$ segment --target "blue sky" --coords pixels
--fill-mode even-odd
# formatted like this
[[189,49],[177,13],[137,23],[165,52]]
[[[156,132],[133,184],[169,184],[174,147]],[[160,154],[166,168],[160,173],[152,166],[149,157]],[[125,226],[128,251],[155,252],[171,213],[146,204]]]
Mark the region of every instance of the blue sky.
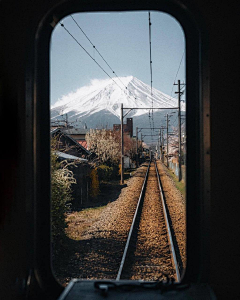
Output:
[[[141,12],[105,13],[80,13],[72,15],[85,33],[111,67],[119,77],[131,75],[150,85],[151,82],[150,69],[149,30],[148,11]],[[89,56],[84,51],[64,29],[59,23],[55,28],[52,35],[50,51],[51,58],[50,69],[51,81],[50,85],[51,91],[51,104],[55,103],[62,96],[75,91],[82,86],[89,85],[92,79],[104,79],[109,78]],[[173,88],[174,79],[178,80],[185,81],[185,40],[183,31],[180,25],[174,18],[167,14],[159,12],[151,12],[152,72],[153,87],[169,95],[175,96],[174,92],[176,87]],[[110,76],[114,77],[114,75],[87,39],[74,22],[70,16],[61,20],[65,27],[74,37],[104,69]]]

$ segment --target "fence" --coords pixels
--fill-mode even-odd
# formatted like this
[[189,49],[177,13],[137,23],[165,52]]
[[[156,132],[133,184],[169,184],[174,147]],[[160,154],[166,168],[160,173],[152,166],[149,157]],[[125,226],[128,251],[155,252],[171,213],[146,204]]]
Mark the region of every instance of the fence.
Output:
[[76,167],[72,167],[71,170],[73,171],[74,177],[76,180],[76,184],[72,184],[72,198],[73,196],[72,204],[72,208],[73,210],[77,210],[81,209],[81,207],[89,201],[89,190],[91,185],[91,181],[89,176],[90,174],[90,167],[91,166],[86,163],[82,164],[78,164]]

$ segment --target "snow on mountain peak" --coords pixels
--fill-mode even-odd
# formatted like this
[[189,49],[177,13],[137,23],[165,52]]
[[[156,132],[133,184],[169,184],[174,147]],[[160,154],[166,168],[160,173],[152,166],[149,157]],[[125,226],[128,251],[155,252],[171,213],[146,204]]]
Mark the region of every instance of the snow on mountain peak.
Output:
[[163,108],[170,107],[177,107],[177,100],[153,88],[151,97],[151,87],[133,76],[127,76],[125,77],[116,77],[112,79],[107,79],[101,80],[95,79],[91,80],[90,85],[82,87],[64,96],[51,106],[51,110],[60,115],[70,113],[72,117],[80,117],[86,115],[90,115],[103,110],[111,113],[120,118],[120,111],[121,103],[123,103],[123,107],[134,108],[145,108],[147,109],[135,110],[132,112],[131,116],[135,116],[145,114],[149,112],[148,108],[152,107],[152,102],[154,107],[159,107]]

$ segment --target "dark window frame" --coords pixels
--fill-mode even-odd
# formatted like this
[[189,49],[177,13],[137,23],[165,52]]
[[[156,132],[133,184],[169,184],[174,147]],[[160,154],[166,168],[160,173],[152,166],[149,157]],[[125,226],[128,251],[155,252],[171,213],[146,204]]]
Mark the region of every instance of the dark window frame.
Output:
[[[168,13],[178,20],[184,31],[186,40],[186,86],[187,108],[186,129],[187,143],[187,267],[182,282],[199,282],[207,280],[209,262],[207,258],[208,246],[208,231],[210,208],[210,153],[209,104],[209,83],[207,57],[208,44],[205,26],[195,9],[184,7],[183,3],[172,0],[168,1],[163,0],[157,1],[151,0],[147,2],[141,1],[104,1],[100,0],[80,1],[70,0],[60,4],[53,8],[49,9],[48,13],[43,16],[36,31],[35,37],[31,39],[30,43],[34,50],[34,54],[29,57],[26,86],[32,86],[32,91],[27,89],[27,100],[32,101],[28,111],[32,117],[32,128],[33,174],[34,219],[35,263],[35,275],[40,285],[44,290],[49,291],[53,294],[59,294],[62,288],[53,275],[51,264],[50,203],[50,126],[49,103],[50,95],[49,91],[50,73],[49,69],[50,59],[49,51],[51,35],[53,29],[51,25],[54,16],[59,20],[72,13],[88,12],[154,10]],[[33,100],[30,99],[33,91]]]

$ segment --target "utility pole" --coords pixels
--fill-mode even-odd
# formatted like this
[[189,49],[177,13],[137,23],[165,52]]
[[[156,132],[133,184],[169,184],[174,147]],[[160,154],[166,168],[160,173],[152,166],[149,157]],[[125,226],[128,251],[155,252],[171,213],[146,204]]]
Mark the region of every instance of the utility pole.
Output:
[[138,163],[138,127],[136,127],[136,166],[138,167],[139,166]]
[[[124,140],[123,123],[123,118],[131,111],[135,109],[152,109],[153,112],[153,109],[179,109],[176,107],[154,107],[148,108],[144,107],[139,108],[133,107],[124,108],[124,109],[128,109],[128,111],[124,116],[123,113],[123,103],[121,103],[121,112],[120,116],[121,120],[121,181],[120,181],[122,185],[124,182],[124,177],[123,179],[124,171]],[[142,133],[141,135],[141,152],[143,148],[142,145]]]
[[161,157],[160,154],[161,156],[160,152],[161,140],[161,128],[159,131],[159,153],[158,151],[159,155],[158,159],[162,158]]
[[142,132],[141,134],[141,155],[142,157],[143,147],[142,136]]
[[178,87],[178,91],[174,93],[178,94],[178,123],[179,139],[179,182],[181,181],[182,177],[181,160],[181,94],[182,96],[183,92],[181,92],[181,84],[179,79],[178,82],[178,83],[173,85],[177,85]]
[[160,128],[159,135],[160,143],[160,147],[161,151],[160,152],[160,156],[159,158],[161,161],[162,157],[162,150],[163,152],[162,143],[162,131]]
[[167,129],[167,169],[169,167],[168,156],[169,151],[168,144],[168,128],[169,118],[168,120],[169,115],[167,113],[167,121],[166,125]]
[[162,134],[162,140],[161,138],[162,142],[162,161],[164,164],[164,150],[163,152],[164,144],[164,132],[163,128],[161,132]]
[[[170,117],[174,115],[172,114],[168,114],[166,115],[167,119],[166,122],[167,122],[166,126],[167,132],[167,167],[169,167],[169,160],[168,162],[169,154],[169,138],[168,140],[169,136],[169,125]],[[174,111],[173,113],[175,113]]]
[[121,179],[120,184],[124,184],[124,141],[123,124],[123,105],[121,102]]

